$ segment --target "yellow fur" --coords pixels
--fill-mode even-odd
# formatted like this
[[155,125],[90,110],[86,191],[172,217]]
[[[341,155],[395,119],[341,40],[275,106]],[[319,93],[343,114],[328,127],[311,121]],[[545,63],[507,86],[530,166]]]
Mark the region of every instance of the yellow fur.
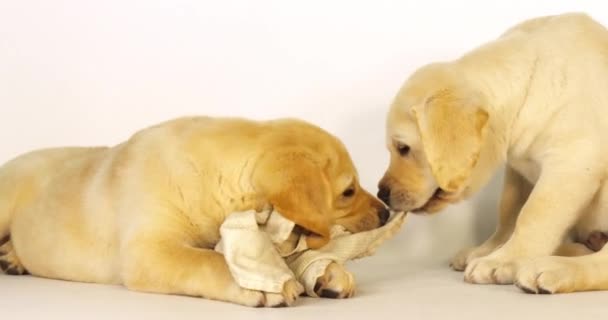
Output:
[[[10,234],[10,241],[21,264],[33,275],[75,281],[122,284],[131,289],[150,292],[198,296],[252,306],[274,306],[293,303],[297,296],[294,280],[287,283],[282,295],[245,290],[235,284],[222,255],[212,250],[219,239],[219,227],[230,212],[262,208],[270,204],[278,207],[291,219],[315,236],[312,245],[320,246],[327,241],[329,226],[339,223],[354,233],[379,226],[379,211],[385,210],[382,204],[360,188],[355,169],[346,150],[340,141],[319,128],[301,121],[287,119],[263,122],[234,119],[191,117],[166,122],[140,131],[123,144],[110,148],[62,148],[36,151],[19,157],[0,168],[0,236]],[[348,188],[356,188],[354,196],[346,198],[341,195]]]
[[[465,270],[465,280],[474,283],[517,283],[528,292],[566,292],[586,290],[608,289],[608,249],[578,257],[553,257],[554,253],[573,256],[589,253],[563,239],[571,232],[574,240],[581,242],[593,231],[608,231],[608,188],[606,184],[608,165],[608,152],[605,141],[608,130],[608,30],[584,14],[573,13],[531,19],[516,25],[497,39],[479,47],[453,61],[430,64],[417,70],[406,82],[397,95],[388,116],[387,129],[387,145],[391,153],[391,164],[380,184],[381,193],[393,209],[436,212],[451,203],[467,198],[481,188],[503,163],[507,165],[496,233],[479,247],[463,250],[450,262],[454,269]],[[410,145],[409,153],[401,156],[395,146]]]

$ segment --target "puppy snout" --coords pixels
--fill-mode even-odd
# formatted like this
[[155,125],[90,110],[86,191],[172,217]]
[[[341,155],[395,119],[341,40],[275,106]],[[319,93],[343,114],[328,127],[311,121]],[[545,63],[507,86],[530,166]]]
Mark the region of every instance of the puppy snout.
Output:
[[377,195],[377,197],[387,205],[390,206],[390,195],[391,191],[388,187],[382,186],[380,186]]
[[387,222],[390,216],[390,214],[389,210],[385,208],[381,208],[380,210],[379,208],[378,214],[380,226],[384,226]]

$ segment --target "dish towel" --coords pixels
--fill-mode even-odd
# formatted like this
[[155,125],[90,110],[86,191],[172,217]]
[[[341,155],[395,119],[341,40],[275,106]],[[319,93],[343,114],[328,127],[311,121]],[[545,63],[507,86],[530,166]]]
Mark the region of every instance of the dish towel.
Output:
[[387,224],[382,227],[368,231],[352,234],[340,226],[334,226],[331,231],[331,239],[328,244],[318,250],[308,250],[306,243],[306,236],[296,231],[295,223],[285,218],[279,213],[268,208],[259,212],[253,210],[234,213],[228,216],[220,228],[220,240],[214,249],[224,255],[231,273],[239,285],[244,288],[279,294],[288,280],[295,279],[303,285],[308,296],[317,297],[314,288],[317,278],[323,275],[328,265],[333,262],[343,264],[347,261],[373,255],[375,251],[382,243],[396,234],[405,220],[405,213],[395,213]]

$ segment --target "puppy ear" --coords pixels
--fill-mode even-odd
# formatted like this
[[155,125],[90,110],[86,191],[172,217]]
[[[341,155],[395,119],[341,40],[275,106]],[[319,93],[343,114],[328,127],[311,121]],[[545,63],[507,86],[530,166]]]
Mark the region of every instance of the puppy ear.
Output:
[[329,216],[330,192],[324,175],[322,166],[318,163],[307,153],[299,151],[284,151],[265,158],[256,170],[254,178],[259,189],[273,206],[276,211],[310,233],[307,239],[308,248],[317,249],[329,243],[331,222]]
[[412,110],[417,123],[423,146],[433,174],[440,188],[448,192],[458,192],[463,188],[477,162],[485,136],[485,130],[489,116],[482,106],[484,100],[480,97],[473,95],[464,98],[457,95],[454,91],[444,90],[428,98],[424,104],[413,108]]

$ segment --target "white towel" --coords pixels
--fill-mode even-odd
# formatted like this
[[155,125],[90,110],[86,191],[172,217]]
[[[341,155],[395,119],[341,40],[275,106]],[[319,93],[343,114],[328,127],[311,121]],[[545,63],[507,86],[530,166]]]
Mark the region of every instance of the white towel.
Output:
[[369,231],[352,234],[339,225],[332,228],[331,241],[319,250],[311,250],[307,248],[305,236],[294,233],[295,223],[285,218],[276,211],[268,210],[257,212],[253,210],[230,214],[220,228],[221,239],[214,250],[224,254],[230,271],[239,285],[244,288],[274,293],[282,292],[284,283],[291,279],[297,279],[304,287],[308,295],[315,296],[314,288],[317,278],[323,275],[327,266],[332,262],[342,264],[347,261],[372,255],[380,244],[394,235],[401,227],[405,218],[405,213],[396,213],[385,226]]

